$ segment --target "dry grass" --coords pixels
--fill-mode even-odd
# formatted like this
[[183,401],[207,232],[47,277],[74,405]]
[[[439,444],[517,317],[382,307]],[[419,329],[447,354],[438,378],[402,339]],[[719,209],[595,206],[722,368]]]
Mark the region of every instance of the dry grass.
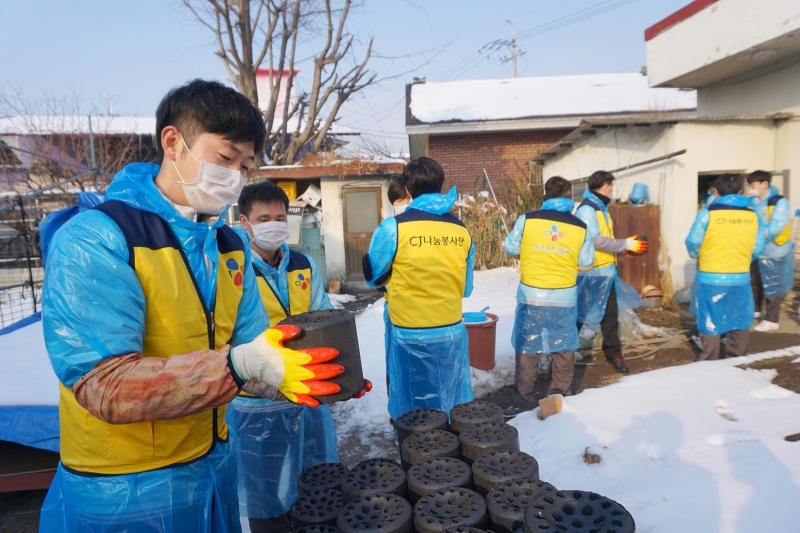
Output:
[[511,230],[519,215],[539,208],[542,203],[542,185],[529,177],[521,174],[514,177],[506,177],[496,180],[492,184],[498,197],[498,202],[492,197],[485,179],[476,181],[474,192],[464,196],[456,213],[470,231],[475,247],[475,270],[483,270],[512,265],[512,259],[504,252],[503,241],[507,234],[507,229]]

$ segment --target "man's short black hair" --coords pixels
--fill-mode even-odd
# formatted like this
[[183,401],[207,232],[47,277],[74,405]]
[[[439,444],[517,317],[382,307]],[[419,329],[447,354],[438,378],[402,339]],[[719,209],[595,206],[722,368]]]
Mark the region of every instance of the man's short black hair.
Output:
[[748,183],[760,182],[764,182],[771,183],[772,176],[771,173],[761,170],[757,170],[748,175],[747,180]]
[[612,173],[605,171],[599,170],[591,174],[587,181],[587,187],[593,191],[598,189],[602,187],[607,183],[612,183],[616,180]]
[[218,82],[197,79],[169,91],[160,103],[156,111],[156,127],[157,145],[161,151],[160,139],[163,129],[168,126],[173,126],[178,129],[189,147],[203,133],[211,133],[221,135],[224,139],[234,142],[254,142],[256,155],[263,150],[266,137],[266,129],[261,113],[246,97],[235,90]]
[[739,174],[736,175],[732,174],[722,174],[714,182],[718,194],[721,196],[740,193],[743,189],[743,184],[744,182],[743,175]]
[[404,181],[402,177],[395,177],[392,181],[388,189],[387,195],[390,202],[392,204],[397,201],[404,199],[408,197],[408,193],[406,189]]
[[289,203],[289,199],[284,190],[271,182],[266,181],[247,185],[242,190],[238,199],[239,213],[249,217],[254,204],[267,204],[275,202],[282,203],[288,212]]
[[571,198],[572,194],[572,187],[569,181],[562,177],[558,176],[555,176],[548,179],[544,186],[545,195],[544,196],[544,200],[549,200],[549,199],[565,197]]
[[441,165],[433,159],[426,157],[421,157],[410,162],[405,166],[402,177],[406,188],[409,192],[412,198],[416,198],[424,194],[433,193],[440,193],[443,185],[445,176]]

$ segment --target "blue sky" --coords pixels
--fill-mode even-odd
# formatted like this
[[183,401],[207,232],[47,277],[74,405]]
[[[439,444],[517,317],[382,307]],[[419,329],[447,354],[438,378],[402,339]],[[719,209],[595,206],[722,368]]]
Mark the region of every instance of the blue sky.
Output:
[[[503,53],[476,54],[488,42],[509,37],[512,21],[519,36],[535,33],[536,28],[577,12],[587,15],[607,7],[619,6],[576,22],[520,39],[519,76],[531,76],[638,71],[645,63],[644,29],[687,4],[687,0],[369,0],[351,14],[350,30],[357,38],[356,50],[363,51],[369,38],[373,37],[375,58],[369,63],[381,82],[353,99],[340,115],[341,122],[375,137],[379,142],[399,150],[404,144],[404,86],[415,76],[426,76],[427,80],[510,78],[512,64],[499,62]],[[213,35],[194,20],[179,0],[138,0],[134,2],[79,0],[60,2],[49,0],[0,0],[4,31],[0,32],[0,81],[23,89],[28,98],[35,99],[44,94],[78,93],[86,103],[112,97],[116,114],[152,115],[166,90],[195,77],[229,80],[219,58],[215,57]],[[319,43],[312,37],[303,42],[298,57],[308,57]],[[301,86],[312,65],[308,62],[299,64]]]

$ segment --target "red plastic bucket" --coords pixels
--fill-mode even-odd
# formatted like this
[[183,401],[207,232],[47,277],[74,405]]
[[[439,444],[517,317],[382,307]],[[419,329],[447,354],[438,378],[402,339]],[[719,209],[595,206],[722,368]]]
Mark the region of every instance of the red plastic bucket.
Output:
[[488,371],[493,369],[495,365],[495,357],[496,325],[498,320],[498,316],[491,313],[486,313],[488,321],[480,323],[464,323],[468,332],[469,344],[469,354],[470,366],[482,370]]

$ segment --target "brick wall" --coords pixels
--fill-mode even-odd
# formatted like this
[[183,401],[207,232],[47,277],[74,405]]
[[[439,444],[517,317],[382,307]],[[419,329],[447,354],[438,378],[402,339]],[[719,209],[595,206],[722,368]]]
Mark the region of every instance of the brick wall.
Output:
[[442,164],[446,177],[446,185],[456,184],[460,193],[473,191],[476,178],[480,177],[480,189],[486,189],[482,168],[486,169],[493,184],[504,176],[517,176],[521,174],[521,167],[527,175],[527,162],[541,151],[547,148],[567,135],[571,129],[559,130],[506,132],[454,135],[433,135],[429,136],[427,155]]

